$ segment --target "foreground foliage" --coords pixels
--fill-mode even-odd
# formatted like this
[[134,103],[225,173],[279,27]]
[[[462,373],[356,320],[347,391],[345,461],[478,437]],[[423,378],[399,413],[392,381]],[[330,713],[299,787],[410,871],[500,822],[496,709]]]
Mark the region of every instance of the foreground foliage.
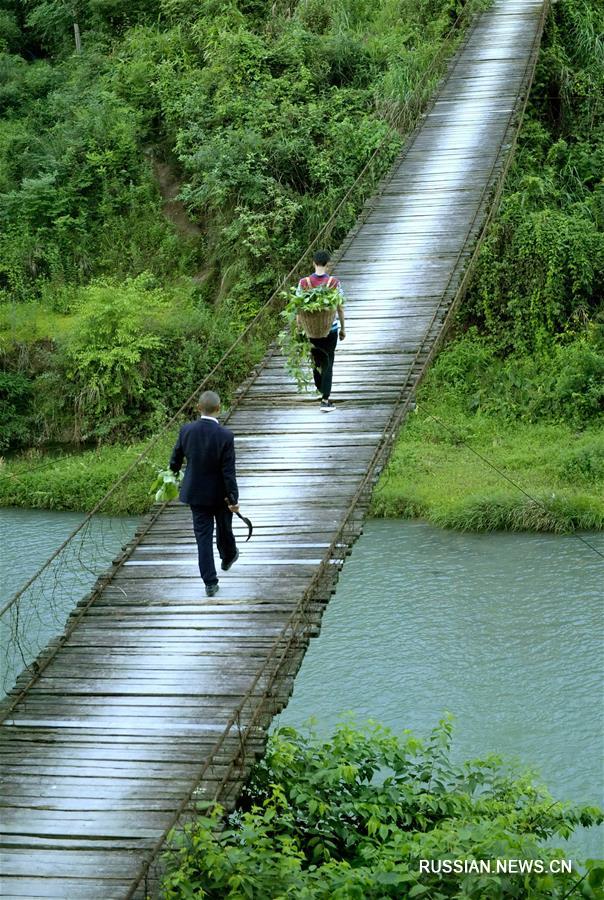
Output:
[[[547,870],[548,860],[565,858],[563,851],[544,846],[545,840],[568,837],[576,826],[601,824],[604,815],[595,807],[561,805],[527,773],[508,768],[497,755],[456,764],[451,761],[451,721],[445,719],[424,742],[407,732],[399,737],[379,725],[360,729],[341,725],[329,740],[303,735],[290,728],[280,728],[271,738],[266,756],[255,769],[240,811],[231,816],[227,829],[217,830],[223,812],[218,807],[173,837],[163,895],[167,898],[236,898],[316,900],[382,900],[386,898],[529,898],[562,898],[575,888],[577,897],[602,898],[603,867],[590,862],[590,874],[585,878],[579,873],[552,876]],[[457,875],[419,873],[419,860],[493,860],[497,858],[544,860],[546,872],[520,875],[469,874]]]

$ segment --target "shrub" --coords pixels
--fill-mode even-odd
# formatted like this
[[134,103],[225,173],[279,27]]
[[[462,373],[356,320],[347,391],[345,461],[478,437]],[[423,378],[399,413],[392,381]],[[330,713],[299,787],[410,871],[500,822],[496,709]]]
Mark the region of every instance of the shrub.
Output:
[[10,11],[6,9],[0,9],[0,52],[16,52],[21,42],[22,36],[15,12]]
[[[228,303],[215,310],[200,301],[194,283],[185,279],[164,288],[148,273],[121,282],[115,279],[96,280],[84,288],[65,290],[45,302],[0,307],[0,346],[12,367],[25,369],[32,383],[32,401],[28,408],[28,422],[39,443],[51,441],[84,443],[94,441],[138,438],[157,430],[184,402],[232,344],[241,326]],[[269,335],[259,332],[256,339],[245,340],[225,361],[212,382],[227,402],[233,389],[261,357]],[[63,312],[55,312],[47,306],[55,306]]]
[[31,423],[30,414],[30,407],[32,388],[31,380],[25,374],[18,372],[0,371],[0,452],[25,443],[29,440]]
[[560,477],[573,483],[594,485],[599,482],[604,482],[604,430],[599,437],[593,439],[583,446],[564,453],[559,467]]
[[480,256],[471,309],[505,350],[533,351],[548,343],[552,335],[573,327],[587,311],[595,308],[604,279],[604,234],[599,232],[593,220],[580,214],[547,209],[527,213],[521,206],[526,196],[526,185],[504,203],[501,217],[491,231]]
[[550,396],[543,399],[536,409],[552,413],[571,423],[582,424],[604,412],[604,341],[591,342],[586,338],[582,338],[569,345],[558,349],[552,361],[553,381]]
[[[241,809],[232,816],[225,829],[219,828],[222,812],[219,807],[172,836],[172,851],[166,855],[165,897],[249,898],[290,897],[324,900],[331,898],[442,898],[463,896],[469,898],[501,897],[541,899],[568,896],[581,881],[580,872],[558,876],[535,873],[514,878],[483,874],[466,876],[420,873],[419,860],[520,858],[549,860],[564,857],[564,852],[544,845],[544,839],[567,837],[576,826],[602,822],[602,812],[594,807],[571,807],[557,802],[527,773],[514,770],[495,756],[454,764],[451,759],[451,722],[446,719],[422,742],[407,731],[400,737],[376,725],[363,730],[341,725],[328,740],[307,737],[290,728],[280,728],[270,739],[266,757],[256,768]],[[604,870],[592,862],[589,883],[592,897],[601,887]]]
[[[221,357],[234,338],[236,330],[229,320],[228,306],[219,314],[203,306],[196,306],[191,286],[185,282],[171,289],[158,288],[152,277],[147,274],[121,283],[109,281],[95,282],[80,292],[77,321],[60,348],[57,365],[66,377],[73,403],[75,440],[114,439],[121,435],[140,435],[160,427],[167,415],[174,412]],[[216,388],[228,392],[257,357],[257,347],[241,346],[215,380]]]
[[475,327],[449,343],[439,355],[429,375],[429,396],[448,395],[454,406],[461,404],[467,412],[499,416],[504,419],[534,422],[561,421],[580,428],[599,421],[604,411],[604,343],[600,328],[594,325],[573,338],[569,335],[564,343],[556,342],[551,338],[548,344],[531,355],[524,353],[502,353],[495,341],[479,334]]
[[462,390],[470,395],[474,392],[483,384],[485,375],[495,362],[495,352],[493,346],[489,345],[488,341],[480,337],[476,328],[470,328],[466,333],[450,344],[439,354],[430,371],[430,379],[437,390],[454,391]]
[[108,435],[127,425],[126,409],[143,401],[145,385],[143,361],[148,354],[160,351],[160,339],[149,326],[167,300],[160,291],[149,288],[145,278],[129,279],[122,285],[109,282],[99,282],[82,291],[77,327],[69,336],[63,349],[65,373],[74,393],[75,439],[88,438],[95,428],[100,422]]

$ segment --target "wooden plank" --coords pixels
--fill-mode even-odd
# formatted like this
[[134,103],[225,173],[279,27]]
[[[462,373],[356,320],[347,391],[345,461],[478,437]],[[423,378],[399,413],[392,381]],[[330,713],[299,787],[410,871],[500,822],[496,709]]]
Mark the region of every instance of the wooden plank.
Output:
[[139,864],[140,854],[132,851],[114,849],[109,855],[97,847],[96,852],[86,849],[69,853],[59,850],[53,850],[43,847],[34,856],[35,861],[33,870],[29,852],[16,850],[0,852],[0,869],[3,873],[3,877],[23,877],[30,874],[43,876],[45,872],[52,871],[54,878],[100,879],[123,879],[125,873],[134,878]]
[[122,900],[127,894],[131,881],[118,879],[103,879],[101,884],[97,878],[92,877],[87,880],[83,878],[64,878],[49,876],[37,877],[29,874],[26,878],[3,875],[3,900],[40,900],[48,898],[54,898],[62,900],[106,900]]

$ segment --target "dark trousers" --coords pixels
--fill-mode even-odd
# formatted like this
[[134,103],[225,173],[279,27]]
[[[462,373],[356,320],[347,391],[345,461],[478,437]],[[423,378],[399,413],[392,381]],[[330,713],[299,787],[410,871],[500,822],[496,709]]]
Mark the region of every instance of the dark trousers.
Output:
[[214,507],[191,505],[194,532],[198,548],[198,556],[200,575],[206,585],[218,583],[218,579],[214,562],[213,543],[214,521],[216,521],[216,543],[221,560],[228,562],[236,555],[236,544],[232,529],[232,514],[225,505]]
[[338,330],[332,330],[325,338],[310,338],[311,348],[311,353],[313,361],[313,376],[315,385],[322,395],[324,399],[328,399],[331,393],[333,369],[335,354],[338,338]]

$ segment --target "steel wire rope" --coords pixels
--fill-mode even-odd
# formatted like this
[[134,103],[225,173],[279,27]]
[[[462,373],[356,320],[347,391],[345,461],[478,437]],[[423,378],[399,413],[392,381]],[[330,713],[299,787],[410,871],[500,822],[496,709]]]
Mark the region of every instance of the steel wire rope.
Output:
[[[286,275],[280,280],[277,286],[263,305],[245,328],[225,351],[218,361],[156,435],[151,438],[141,452],[99,501],[93,507],[82,521],[68,536],[46,561],[14,595],[0,609],[0,618],[41,575],[68,544],[117,491],[142,460],[146,458],[151,450],[176,422],[233,352],[272,306],[284,288],[319,241],[332,227],[341,209],[356,188],[362,181],[371,165],[392,135],[387,132],[377,144],[371,155],[332,212],[329,218],[305,249]],[[396,131],[400,126],[406,113],[411,110],[420,90],[425,88],[452,37],[457,34],[462,19],[474,12],[474,4],[468,3],[464,7],[444,37],[442,42],[409,98],[405,101],[401,110],[385,123]]]
[[580,879],[576,884],[572,886],[570,890],[561,897],[560,900],[567,900],[572,894],[576,892],[576,891],[589,875],[590,871],[589,870],[584,873]]

